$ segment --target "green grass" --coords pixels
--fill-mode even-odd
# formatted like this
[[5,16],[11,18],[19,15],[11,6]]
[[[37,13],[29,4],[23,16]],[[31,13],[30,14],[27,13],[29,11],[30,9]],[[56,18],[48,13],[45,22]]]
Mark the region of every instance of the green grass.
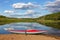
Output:
[[35,22],[35,20],[33,19],[24,19],[12,18],[0,18],[0,25],[12,23],[17,22]]
[[44,25],[56,28],[60,29],[60,20],[55,20],[57,21],[51,20],[38,20],[37,22]]

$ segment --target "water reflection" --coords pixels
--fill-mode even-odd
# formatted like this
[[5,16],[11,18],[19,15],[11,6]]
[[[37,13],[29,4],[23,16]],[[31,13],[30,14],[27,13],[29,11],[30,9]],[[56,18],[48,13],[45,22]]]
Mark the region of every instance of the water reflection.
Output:
[[31,27],[32,29],[45,30],[49,31],[44,34],[48,34],[59,35],[60,37],[60,30],[50,27],[43,25],[42,25],[38,23],[28,23],[24,22],[26,23],[20,22],[22,23],[14,23],[3,25],[0,26],[0,34],[9,34],[11,33],[3,29],[6,28],[13,27],[13,28],[17,30],[17,29],[20,30],[24,30],[28,27]]

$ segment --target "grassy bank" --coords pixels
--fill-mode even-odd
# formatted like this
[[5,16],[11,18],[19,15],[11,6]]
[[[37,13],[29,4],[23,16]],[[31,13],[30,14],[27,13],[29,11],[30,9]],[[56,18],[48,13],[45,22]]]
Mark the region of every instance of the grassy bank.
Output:
[[32,19],[23,19],[13,18],[9,18],[5,17],[7,18],[1,18],[0,16],[0,25],[12,23],[16,22],[14,23],[19,22],[36,22],[36,20]]
[[60,29],[60,20],[55,20],[57,21],[53,20],[37,20],[38,23],[48,26]]

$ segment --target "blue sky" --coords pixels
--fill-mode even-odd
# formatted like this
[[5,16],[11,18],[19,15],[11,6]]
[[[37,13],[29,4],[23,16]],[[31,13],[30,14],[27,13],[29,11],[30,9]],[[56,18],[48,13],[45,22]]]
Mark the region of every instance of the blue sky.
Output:
[[[42,15],[46,15],[52,12],[51,11],[45,9],[45,6],[44,5],[47,5],[47,3],[52,2],[54,3],[56,0],[0,0],[0,15],[8,16],[8,17],[16,17],[16,18],[32,18],[33,17],[33,18],[36,18],[42,16]],[[50,5],[46,7],[49,8]],[[51,4],[51,3],[50,3]]]

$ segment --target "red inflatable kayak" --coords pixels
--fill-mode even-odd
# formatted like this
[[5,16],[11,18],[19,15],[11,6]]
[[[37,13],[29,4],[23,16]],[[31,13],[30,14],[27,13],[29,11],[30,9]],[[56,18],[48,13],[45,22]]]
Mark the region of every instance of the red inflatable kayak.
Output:
[[42,33],[47,31],[43,30],[37,30],[31,29],[33,30],[8,30],[9,32],[16,33],[24,33],[31,34]]
[[38,30],[34,29],[22,30],[15,30],[8,28],[10,29],[6,29],[5,27],[5,31],[6,30],[13,33],[19,33],[26,34],[24,33],[30,34],[34,34],[41,33],[48,32],[45,30]]

